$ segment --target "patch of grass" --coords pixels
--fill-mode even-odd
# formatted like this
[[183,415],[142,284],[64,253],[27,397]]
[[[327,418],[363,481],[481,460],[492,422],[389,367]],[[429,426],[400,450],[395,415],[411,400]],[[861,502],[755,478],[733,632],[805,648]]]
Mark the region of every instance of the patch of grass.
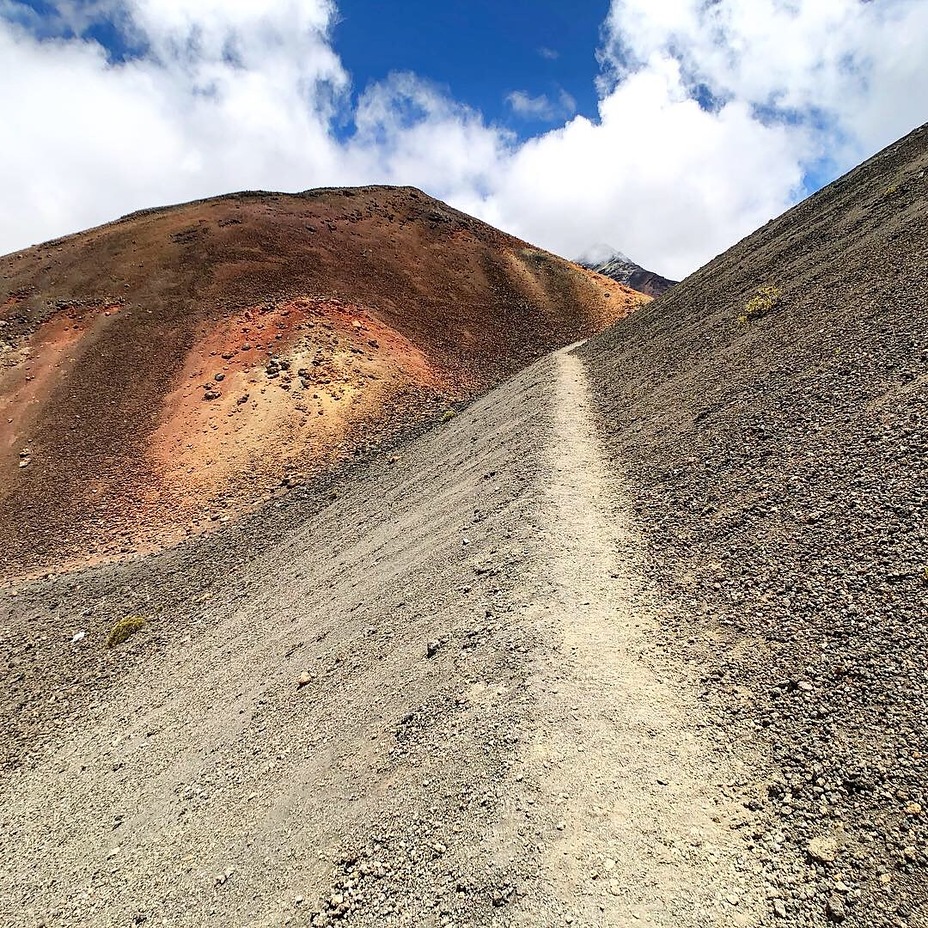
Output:
[[448,409],[443,415],[441,421],[442,423],[446,423],[452,420],[457,415],[456,411],[452,409]]
[[766,285],[759,288],[753,297],[745,304],[743,314],[739,317],[739,321],[746,322],[762,317],[777,307],[782,302],[782,295],[778,286]]
[[111,630],[107,640],[107,647],[112,648],[123,643],[146,625],[146,619],[142,616],[135,615],[125,618],[116,623]]

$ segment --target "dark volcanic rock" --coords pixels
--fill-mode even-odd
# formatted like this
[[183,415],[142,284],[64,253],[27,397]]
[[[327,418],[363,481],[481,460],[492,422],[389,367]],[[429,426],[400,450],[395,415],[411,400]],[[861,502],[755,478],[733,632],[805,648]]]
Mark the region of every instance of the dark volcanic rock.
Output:
[[579,262],[582,266],[608,277],[637,291],[658,298],[678,283],[642,267],[622,253],[616,251],[604,258],[600,255],[581,258]]
[[[772,868],[822,835],[836,839],[835,862],[810,857],[800,885],[783,862],[785,904],[776,907],[800,925],[928,925],[927,821],[923,813],[928,786],[928,677],[928,320],[928,127],[923,127],[746,239],[646,308],[584,347],[600,398],[604,440],[629,486],[655,579],[676,605],[665,626],[681,653],[705,667],[706,699],[722,726],[734,717],[753,725],[760,750],[772,757],[779,782],[758,785],[771,825],[759,843],[769,848]],[[768,296],[761,314],[748,305],[763,287]]]

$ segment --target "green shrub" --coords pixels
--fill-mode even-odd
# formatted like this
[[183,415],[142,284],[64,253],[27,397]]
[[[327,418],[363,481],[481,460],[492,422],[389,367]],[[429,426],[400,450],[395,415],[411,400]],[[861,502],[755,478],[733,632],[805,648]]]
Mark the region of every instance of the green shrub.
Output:
[[446,423],[450,421],[457,416],[456,410],[450,409],[443,414],[442,419],[441,418],[442,423]]
[[146,618],[137,615],[125,618],[116,623],[111,630],[107,640],[107,647],[112,648],[124,642],[130,637],[143,628],[146,624]]
[[762,317],[778,306],[781,302],[781,290],[775,286],[767,285],[758,288],[754,296],[745,304],[743,313],[739,320],[748,321]]

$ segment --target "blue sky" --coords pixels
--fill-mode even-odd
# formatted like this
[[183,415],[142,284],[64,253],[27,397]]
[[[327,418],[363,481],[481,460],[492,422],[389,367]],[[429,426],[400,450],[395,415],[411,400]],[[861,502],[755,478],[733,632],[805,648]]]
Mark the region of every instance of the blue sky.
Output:
[[[430,0],[405,0],[401,4],[371,0],[342,0],[333,19],[333,44],[352,78],[355,97],[393,72],[406,71],[432,81],[451,97],[476,109],[488,119],[524,139],[577,113],[596,119],[598,99],[595,82],[601,70],[597,57],[602,26],[609,9],[609,0],[576,0],[569,5],[557,0],[467,0],[463,2],[434,2]],[[113,63],[145,56],[146,46],[134,43],[112,20],[100,17],[81,30],[82,37],[100,43]],[[58,6],[53,0],[9,0],[12,7],[20,6],[35,13],[39,31],[44,23],[50,35],[75,36],[75,29],[56,26]],[[510,97],[520,93],[539,104],[516,111]],[[349,135],[353,127],[350,118],[335,126],[342,136]],[[76,8],[92,9],[96,0],[76,0]],[[543,97],[551,104],[547,113],[540,102]]]
[[488,118],[525,138],[564,120],[565,106],[556,106],[551,116],[516,114],[507,99],[511,93],[522,92],[535,99],[545,96],[554,106],[566,92],[578,113],[596,118],[598,98],[594,84],[600,70],[596,57],[601,28],[609,8],[608,0],[574,0],[569,5],[561,0],[470,0],[464,3],[409,0],[401,4],[363,0],[347,0],[339,5],[339,17],[334,32],[334,43],[359,92],[397,69],[413,72],[441,84],[451,96],[481,111]]
[[410,184],[567,258],[606,243],[669,277],[682,277],[802,197],[928,119],[928,4],[923,0],[713,0],[576,0],[570,5],[552,0],[456,0],[385,3],[356,0],[0,0],[0,155],[0,251],[9,251],[112,219],[131,210],[245,189],[301,190],[317,186],[380,183]]

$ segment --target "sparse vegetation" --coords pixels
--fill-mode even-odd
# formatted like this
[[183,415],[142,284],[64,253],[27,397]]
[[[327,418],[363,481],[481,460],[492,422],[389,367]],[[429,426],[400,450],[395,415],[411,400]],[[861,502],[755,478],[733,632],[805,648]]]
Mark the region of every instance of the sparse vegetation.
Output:
[[457,415],[456,411],[452,409],[448,409],[443,415],[441,419],[442,423],[446,423],[452,420]]
[[123,643],[140,630],[146,625],[146,619],[142,616],[135,615],[125,618],[116,623],[111,630],[107,640],[107,647],[112,648]]
[[771,285],[766,285],[759,288],[753,297],[745,304],[743,314],[739,317],[739,321],[746,322],[762,317],[774,309],[781,303],[782,295],[778,287]]

